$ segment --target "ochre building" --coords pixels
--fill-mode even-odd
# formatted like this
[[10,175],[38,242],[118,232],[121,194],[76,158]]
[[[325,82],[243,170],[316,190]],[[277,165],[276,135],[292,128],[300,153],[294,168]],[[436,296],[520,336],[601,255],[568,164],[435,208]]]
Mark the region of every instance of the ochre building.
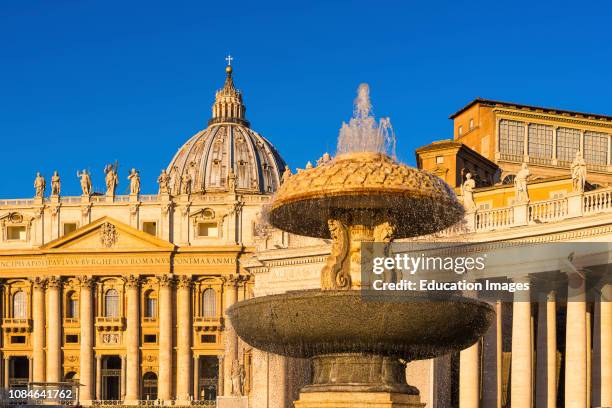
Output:
[[[180,148],[159,180],[159,194],[141,195],[138,172],[130,172],[130,195],[115,195],[118,178],[115,166],[107,166],[104,174],[80,173],[82,194],[78,196],[62,195],[59,176],[37,179],[35,199],[0,200],[0,276],[1,384],[6,387],[33,382],[54,382],[72,380],[80,383],[80,403],[88,404],[93,400],[135,402],[145,400],[214,402],[218,395],[248,394],[251,381],[251,352],[238,339],[223,311],[230,305],[251,295],[252,279],[239,267],[241,257],[251,252],[259,212],[279,184],[285,164],[270,142],[249,127],[241,94],[233,85],[231,69],[228,65],[225,85],[217,92],[208,127],[194,135]],[[91,191],[91,177],[105,177],[106,191],[98,193]],[[51,195],[45,186],[51,183]]]

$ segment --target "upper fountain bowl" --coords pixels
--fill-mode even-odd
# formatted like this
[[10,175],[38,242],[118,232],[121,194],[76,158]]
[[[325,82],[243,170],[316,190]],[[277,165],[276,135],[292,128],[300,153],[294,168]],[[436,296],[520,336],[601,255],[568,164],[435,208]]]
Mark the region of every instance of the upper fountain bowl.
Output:
[[360,152],[341,154],[330,161],[309,169],[302,170],[286,179],[277,191],[269,212],[269,221],[273,226],[292,233],[321,238],[331,238],[327,221],[339,212],[351,215],[353,222],[373,226],[385,221],[392,221],[396,227],[395,238],[402,238],[428,234],[447,228],[462,219],[464,211],[452,189],[441,179],[431,174],[400,163],[381,153]]

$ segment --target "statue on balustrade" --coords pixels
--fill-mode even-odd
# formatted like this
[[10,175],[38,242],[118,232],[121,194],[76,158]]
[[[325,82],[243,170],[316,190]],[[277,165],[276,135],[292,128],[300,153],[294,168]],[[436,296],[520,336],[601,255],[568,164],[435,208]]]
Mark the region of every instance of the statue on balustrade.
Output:
[[140,185],[141,185],[139,173],[135,168],[132,168],[130,174],[129,173],[128,179],[130,182],[130,194],[133,195],[138,195],[140,192]]
[[165,169],[162,169],[160,176],[158,177],[157,181],[159,185],[159,194],[169,194],[169,184],[170,178]]
[[84,169],[81,173],[77,171],[77,176],[80,180],[80,184],[82,191],[83,196],[90,196],[92,193],[92,185],[91,178],[87,170]]
[[35,196],[37,198],[43,198],[46,187],[46,182],[44,178],[40,173],[41,172],[37,172],[36,175],[35,182],[34,180]]
[[462,185],[461,188],[463,199],[463,203],[464,207],[467,212],[471,212],[475,211],[476,207],[473,197],[473,190],[476,186],[475,180],[472,177],[471,173],[468,172],[466,175],[466,179]]
[[571,172],[573,188],[573,192],[584,192],[586,180],[587,172],[587,167],[581,151],[577,151],[575,158],[571,164]]
[[118,184],[118,175],[117,177],[118,164],[116,161],[115,164],[109,164],[105,166],[104,171],[106,175],[105,181],[107,190],[106,191],[107,196],[114,196],[116,188]]
[[529,202],[529,195],[528,190],[527,181],[531,174],[528,168],[527,163],[522,163],[521,168],[517,173],[515,177],[514,181],[516,196],[516,203],[524,203]]
[[51,180],[51,186],[52,192],[50,193],[54,196],[59,196],[61,191],[61,182],[60,177],[57,171],[54,171],[54,173]]

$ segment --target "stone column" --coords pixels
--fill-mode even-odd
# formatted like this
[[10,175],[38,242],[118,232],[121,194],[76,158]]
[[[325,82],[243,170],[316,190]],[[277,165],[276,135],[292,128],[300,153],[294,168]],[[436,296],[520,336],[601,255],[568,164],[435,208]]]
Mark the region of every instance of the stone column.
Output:
[[7,389],[9,388],[9,383],[10,371],[9,373],[10,365],[10,360],[8,356],[4,356],[3,360],[4,366],[4,379],[3,377],[4,388]]
[[190,396],[191,376],[191,336],[192,332],[191,311],[191,277],[187,276],[180,276],[178,280],[177,289],[177,389],[176,391],[177,399],[183,401],[188,401]]
[[172,295],[173,277],[167,275],[163,275],[158,278],[160,283],[159,304],[159,365],[158,388],[158,399],[169,401],[173,399],[172,390],[173,359],[172,346],[172,313],[173,309],[172,302]]
[[224,366],[225,356],[223,355],[218,355],[218,365],[219,369],[218,382],[218,389],[220,394],[223,392],[224,388],[225,381],[224,380]]
[[45,382],[45,354],[44,350],[45,346],[45,312],[44,291],[45,281],[40,278],[35,278],[32,282],[33,291],[32,298],[33,334],[32,332],[32,353],[34,361],[33,374],[33,382]]
[[91,277],[85,276],[79,277],[80,283],[80,295],[79,303],[80,311],[79,315],[80,327],[80,356],[79,360],[80,368],[79,380],[82,385],[79,392],[79,399],[82,401],[94,400],[95,382],[93,374],[93,329],[94,324],[93,320],[92,291],[93,281]]
[[127,319],[126,345],[127,361],[124,361],[127,368],[125,378],[125,385],[124,392],[126,401],[135,401],[139,399],[140,381],[140,352],[139,348],[140,340],[140,304],[139,277],[132,275],[126,278],[125,282],[127,298],[127,311],[126,315]]
[[556,332],[556,305],[555,292],[551,291],[547,296],[546,302],[543,301],[538,304],[538,333],[537,337],[538,341],[537,347],[536,380],[536,406],[539,408],[555,408],[557,397],[556,387],[557,383],[556,378],[557,341]]
[[29,370],[28,381],[33,381],[33,359],[30,355],[28,358],[28,366]]
[[61,314],[61,281],[59,277],[52,276],[48,279],[47,288],[48,311],[47,334],[47,369],[46,376],[47,382],[58,382],[62,380],[61,338],[62,317]]
[[576,274],[570,274],[569,277],[567,309],[566,343],[565,396],[565,408],[584,408],[587,403],[587,342],[586,319],[586,307],[584,286],[584,282],[582,278]]
[[479,403],[480,388],[479,385],[479,374],[480,370],[479,363],[479,341],[469,348],[465,349],[460,352],[460,363],[459,386],[459,408],[479,408]]
[[496,319],[488,330],[484,339],[483,350],[483,368],[482,375],[483,407],[488,408],[501,408],[502,400],[502,301],[495,301]]
[[101,401],[102,397],[101,393],[102,389],[102,357],[101,355],[97,355],[95,356],[96,360],[96,373],[95,377],[96,391],[96,399]]
[[524,155],[523,161],[528,162],[529,159],[528,154],[529,154],[528,147],[528,137],[529,123],[524,123],[525,128],[524,129],[524,142],[523,157]]
[[224,305],[225,325],[224,336],[225,340],[224,379],[224,386],[223,395],[227,396],[231,395],[232,387],[231,377],[234,361],[238,361],[238,338],[229,318],[225,314],[225,310],[235,303],[237,299],[237,285],[238,279],[235,277],[230,277],[225,286],[225,294],[226,304]]
[[199,363],[198,365],[199,360],[199,356],[193,356],[193,399],[198,401],[199,397]]
[[511,402],[512,406],[524,408],[528,408],[533,406],[532,402],[533,386],[532,382],[533,352],[531,304],[529,300],[529,295],[524,293],[515,292],[515,296],[513,304],[512,331],[511,381]]
[[612,285],[607,285],[602,288],[601,297],[598,302],[595,302],[594,331],[593,358],[593,406],[612,407],[612,364],[609,363],[612,361]]
[[125,356],[121,356],[121,386],[120,399],[124,401],[126,401],[127,376],[127,357]]

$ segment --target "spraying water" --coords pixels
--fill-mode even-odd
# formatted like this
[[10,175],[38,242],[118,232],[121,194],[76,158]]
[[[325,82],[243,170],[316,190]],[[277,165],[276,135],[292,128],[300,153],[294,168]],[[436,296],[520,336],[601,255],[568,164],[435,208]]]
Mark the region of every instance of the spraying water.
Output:
[[372,112],[372,105],[370,100],[368,84],[363,83],[358,86],[357,96],[354,101],[354,113],[348,124],[343,122],[339,135],[337,149],[337,154],[356,152],[366,152],[383,153],[395,158],[395,136],[389,118],[383,118],[377,123]]

